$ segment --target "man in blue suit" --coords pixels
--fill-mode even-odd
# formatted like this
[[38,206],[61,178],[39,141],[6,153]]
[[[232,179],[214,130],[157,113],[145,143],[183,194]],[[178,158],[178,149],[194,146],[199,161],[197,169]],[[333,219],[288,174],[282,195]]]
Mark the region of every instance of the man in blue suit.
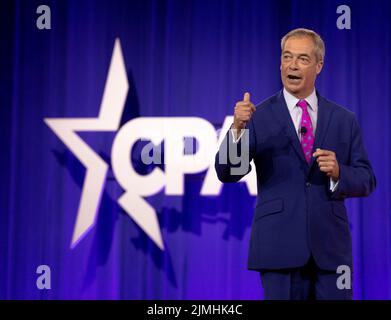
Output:
[[376,179],[364,148],[359,126],[354,113],[323,98],[315,89],[315,81],[323,66],[325,50],[323,41],[317,33],[307,29],[295,29],[284,36],[281,42],[281,77],[284,89],[255,107],[251,102],[249,93],[245,93],[243,100],[236,104],[234,112],[234,122],[221,145],[216,157],[215,167],[219,179],[224,182],[237,182],[252,169],[248,161],[254,160],[257,176],[258,195],[252,226],[249,252],[248,269],[260,271],[265,299],[351,299],[352,246],[348,219],[344,200],[349,197],[366,197],[376,188]]

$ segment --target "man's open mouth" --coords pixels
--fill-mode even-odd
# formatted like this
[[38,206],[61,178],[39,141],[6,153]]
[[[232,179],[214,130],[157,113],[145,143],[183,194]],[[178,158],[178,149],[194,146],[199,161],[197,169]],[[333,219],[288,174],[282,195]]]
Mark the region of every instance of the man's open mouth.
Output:
[[300,80],[301,78],[301,77],[293,75],[288,75],[288,79],[293,80]]

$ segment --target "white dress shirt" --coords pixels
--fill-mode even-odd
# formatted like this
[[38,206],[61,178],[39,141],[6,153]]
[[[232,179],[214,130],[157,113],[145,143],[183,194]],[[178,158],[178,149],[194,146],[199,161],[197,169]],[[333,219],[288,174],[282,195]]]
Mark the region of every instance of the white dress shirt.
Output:
[[[294,125],[296,134],[297,134],[299,139],[300,139],[299,129],[301,121],[302,113],[302,109],[296,105],[301,100],[297,98],[290,93],[284,88],[283,91],[284,98],[286,102],[290,115]],[[311,121],[313,129],[314,137],[315,135],[317,122],[318,106],[318,100],[315,88],[312,93],[307,97],[305,99],[309,107],[307,108]],[[339,182],[340,181],[334,182],[330,177],[330,191],[334,192]],[[238,142],[244,133],[243,129],[240,135],[236,140],[234,133],[235,129],[231,129],[234,144]]]

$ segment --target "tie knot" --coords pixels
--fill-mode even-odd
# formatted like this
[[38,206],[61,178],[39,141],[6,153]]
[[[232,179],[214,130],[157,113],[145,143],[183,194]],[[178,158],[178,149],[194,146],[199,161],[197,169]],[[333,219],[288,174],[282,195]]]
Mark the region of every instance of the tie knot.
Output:
[[298,101],[297,106],[304,110],[308,109],[307,108],[307,104],[306,100],[299,100],[299,103]]

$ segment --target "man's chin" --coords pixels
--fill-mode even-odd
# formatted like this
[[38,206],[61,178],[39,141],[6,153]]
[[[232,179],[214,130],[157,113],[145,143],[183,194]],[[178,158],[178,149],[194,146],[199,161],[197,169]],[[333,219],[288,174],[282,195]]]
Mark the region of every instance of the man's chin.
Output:
[[300,93],[301,89],[301,86],[294,85],[288,84],[286,84],[285,87],[289,93],[295,94]]

